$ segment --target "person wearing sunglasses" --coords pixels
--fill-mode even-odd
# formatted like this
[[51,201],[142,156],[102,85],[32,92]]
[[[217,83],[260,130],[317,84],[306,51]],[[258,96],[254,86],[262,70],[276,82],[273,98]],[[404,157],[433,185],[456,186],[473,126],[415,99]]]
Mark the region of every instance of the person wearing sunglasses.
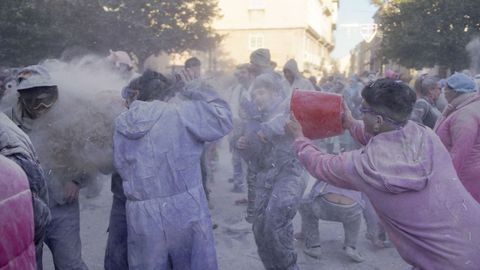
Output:
[[[44,241],[51,251],[56,270],[69,269],[83,270],[88,269],[82,258],[81,252],[80,227],[79,191],[85,184],[88,176],[81,170],[77,168],[67,168],[56,162],[45,163],[47,158],[39,153],[39,158],[45,172],[49,200],[48,205],[51,215],[51,220],[46,229]],[[51,148],[51,143],[55,141],[54,137],[51,142],[42,141],[36,132],[42,128],[33,124],[51,111],[57,103],[59,96],[58,88],[45,67],[40,64],[21,68],[15,76],[18,95],[17,105],[10,110],[8,115],[17,126],[30,136],[34,145],[37,150]],[[41,253],[37,261],[37,269],[42,269]]]
[[403,259],[415,269],[431,270],[446,269],[479,269],[480,263],[480,206],[468,193],[459,180],[449,153],[433,130],[408,120],[412,111],[416,98],[415,92],[404,83],[388,79],[380,79],[368,85],[363,89],[362,120],[354,120],[346,105],[342,125],[360,142],[366,146],[362,149],[334,155],[323,153],[308,139],[304,137],[300,123],[293,118],[284,128],[296,137],[294,144],[299,160],[313,176],[338,187],[360,191],[368,197],[374,208],[390,239]]
[[[48,206],[48,194],[45,174],[39,160],[36,150],[27,134],[23,131],[5,114],[0,111],[0,154],[13,161],[25,172],[28,180],[31,194],[31,198],[33,210],[35,255],[37,264],[37,269],[41,269],[41,262],[44,238],[46,233],[47,226],[51,219],[50,210]],[[7,85],[11,79],[9,72],[0,71],[0,101],[1,101],[7,89]]]

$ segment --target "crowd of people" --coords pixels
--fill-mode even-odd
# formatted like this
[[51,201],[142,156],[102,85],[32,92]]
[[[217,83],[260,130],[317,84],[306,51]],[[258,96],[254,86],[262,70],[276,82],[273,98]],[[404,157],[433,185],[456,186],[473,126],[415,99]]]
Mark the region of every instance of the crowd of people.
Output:
[[[232,192],[246,194],[246,198],[234,202],[245,205],[245,221],[250,224],[259,256],[266,270],[299,270],[294,239],[304,242],[302,253],[321,260],[322,244],[318,221],[325,220],[341,223],[344,230],[343,252],[350,261],[361,264],[365,259],[358,246],[363,215],[367,229],[365,237],[377,248],[395,247],[402,258],[415,269],[478,269],[480,264],[480,97],[477,84],[472,76],[461,72],[442,79],[428,74],[420,75],[413,83],[413,89],[394,72],[388,70],[383,76],[367,73],[347,79],[339,75],[323,77],[317,85],[316,77],[304,78],[295,59],[289,59],[278,73],[267,49],[258,49],[251,53],[249,63],[238,65],[234,72],[235,81],[228,90],[228,99],[223,99],[203,75],[200,60],[194,57],[188,59],[182,69],[171,74],[163,74],[149,69],[137,75],[128,54],[113,51],[107,60],[126,82],[121,92],[125,108],[112,122],[111,164],[98,166],[98,170],[111,176],[112,203],[104,265],[106,270],[139,269],[218,269],[213,231],[216,226],[211,220],[208,184],[213,173],[212,162],[217,142],[224,137],[228,139],[232,162]],[[42,64],[16,69],[5,69],[0,75],[1,97],[8,88],[17,92],[15,102],[0,117],[0,153],[17,164],[27,176],[31,194],[35,251],[21,256],[35,256],[30,269],[42,269],[43,242],[51,250],[57,270],[88,269],[81,255],[79,192],[93,175],[83,168],[43,161],[36,150],[56,140],[42,141],[35,138],[39,120],[49,114],[62,97],[62,91]],[[290,100],[295,89],[327,92],[343,96],[342,126],[345,131],[339,136],[318,140],[306,138],[300,123],[290,111]],[[294,233],[293,220],[298,211],[301,218],[301,231]],[[307,192],[308,179],[314,179],[315,183]],[[6,258],[14,265],[16,253]]]

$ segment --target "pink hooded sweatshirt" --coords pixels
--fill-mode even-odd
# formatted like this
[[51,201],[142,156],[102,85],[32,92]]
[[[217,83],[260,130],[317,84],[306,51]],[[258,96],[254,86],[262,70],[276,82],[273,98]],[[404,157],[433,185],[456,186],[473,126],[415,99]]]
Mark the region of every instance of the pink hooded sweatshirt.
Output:
[[480,203],[480,95],[477,93],[463,94],[452,101],[436,124],[435,130],[439,137],[450,153],[454,166],[461,181],[466,188],[475,199]]
[[316,148],[308,138],[299,138],[294,143],[299,159],[313,176],[339,187],[363,192],[368,196],[387,232],[391,240],[404,260],[416,269],[431,270],[456,269],[469,270],[480,269],[480,206],[468,193],[458,179],[449,154],[438,137],[430,129],[410,121],[401,129],[383,133],[369,139],[364,132],[363,123],[359,121],[352,126],[350,131],[354,137],[367,146],[363,149],[335,155],[324,154]]

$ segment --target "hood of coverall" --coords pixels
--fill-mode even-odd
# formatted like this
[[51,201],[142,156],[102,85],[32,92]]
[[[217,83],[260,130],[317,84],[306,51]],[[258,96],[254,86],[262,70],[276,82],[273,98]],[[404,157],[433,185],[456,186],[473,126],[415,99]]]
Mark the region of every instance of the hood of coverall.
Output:
[[156,101],[146,102],[137,100],[130,104],[129,110],[121,114],[116,120],[116,130],[120,133],[126,137],[130,139],[139,139],[146,135],[156,123],[160,118],[165,110],[167,103],[160,101]]
[[294,75],[295,79],[301,78],[301,75],[299,71],[297,62],[293,59],[289,59],[284,66],[284,69],[287,69],[291,71]]
[[47,70],[43,66],[37,65],[33,65],[21,69],[16,75],[17,85],[17,91],[23,91],[34,88],[41,87],[56,86]]
[[435,149],[441,142],[436,143],[427,139],[433,137],[438,140],[438,136],[428,136],[428,132],[434,132],[428,128],[409,121],[403,128],[396,130],[379,134],[372,138],[360,155],[354,161],[356,170],[367,183],[380,190],[391,193],[400,193],[412,191],[419,191],[425,188],[435,169],[442,166],[442,164],[434,164],[434,157]]

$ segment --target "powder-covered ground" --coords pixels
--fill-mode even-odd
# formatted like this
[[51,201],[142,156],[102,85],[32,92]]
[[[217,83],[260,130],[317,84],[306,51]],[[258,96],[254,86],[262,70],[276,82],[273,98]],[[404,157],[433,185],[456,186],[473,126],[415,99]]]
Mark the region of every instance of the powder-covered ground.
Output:
[[[226,143],[222,143],[219,152],[219,159],[213,183],[210,183],[211,197],[213,205],[212,215],[214,222],[220,226],[214,231],[215,235],[219,268],[223,270],[259,270],[264,269],[256,251],[255,243],[249,224],[243,221],[245,206],[238,206],[234,204],[235,200],[247,196],[230,192],[231,185],[228,181],[232,174],[230,154]],[[404,270],[409,267],[399,256],[394,248],[378,250],[372,247],[364,237],[365,231],[365,226],[363,222],[358,248],[364,255],[366,259],[364,263],[355,263],[348,260],[344,255],[342,250],[343,236],[343,229],[340,223],[320,221],[319,227],[323,244],[323,259],[317,260],[302,254],[302,242],[296,241],[298,256],[298,264],[302,270],[325,269],[334,270],[372,270],[377,269]],[[81,201],[81,219],[82,255],[89,269],[94,270],[104,269],[103,262],[107,236],[107,228],[112,198],[109,177],[105,177],[102,189],[97,197],[89,199],[85,198],[86,190],[82,190]],[[49,270],[54,268],[48,248],[44,248],[44,269]],[[294,220],[295,232],[300,230],[300,217],[298,213]]]

